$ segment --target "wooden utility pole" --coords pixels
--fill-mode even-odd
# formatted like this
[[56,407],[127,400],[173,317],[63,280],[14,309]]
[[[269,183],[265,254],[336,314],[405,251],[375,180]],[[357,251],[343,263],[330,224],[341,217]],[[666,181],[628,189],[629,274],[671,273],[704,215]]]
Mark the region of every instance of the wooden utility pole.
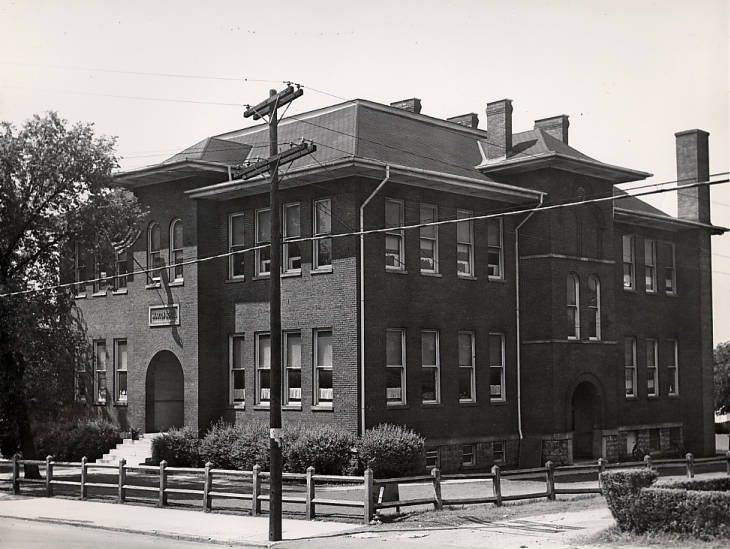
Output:
[[280,154],[278,148],[278,109],[304,94],[301,88],[289,85],[282,91],[271,90],[269,98],[245,111],[244,117],[253,117],[254,121],[269,115],[270,158],[243,169],[240,177],[244,179],[269,171],[271,180],[270,191],[270,332],[271,351],[270,356],[270,486],[269,511],[269,541],[280,541],[282,537],[282,458],[281,435],[282,342],[281,319],[281,235],[278,169],[281,163],[291,161],[316,151],[314,145],[307,143],[297,145]]

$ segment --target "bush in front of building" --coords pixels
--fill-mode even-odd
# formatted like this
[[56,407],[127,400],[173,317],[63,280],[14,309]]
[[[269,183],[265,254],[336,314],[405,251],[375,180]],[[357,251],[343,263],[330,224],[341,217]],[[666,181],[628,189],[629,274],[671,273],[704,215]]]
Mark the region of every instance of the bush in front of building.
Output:
[[381,424],[376,427],[366,431],[361,438],[358,445],[359,459],[363,468],[370,466],[376,478],[392,478],[417,473],[422,473],[424,469],[424,438],[419,435],[412,430],[399,425],[387,424]]
[[635,520],[639,511],[636,506],[641,489],[652,485],[658,477],[657,472],[642,467],[641,469],[614,470],[602,472],[600,476],[602,494],[603,494],[620,530],[625,531],[636,531],[637,525]]
[[241,470],[250,470],[257,464],[264,470],[269,470],[269,432],[268,425],[262,421],[253,421],[240,425],[233,425],[220,421],[213,425],[201,441],[200,452],[203,462],[210,462],[214,468]]
[[314,467],[315,472],[320,474],[343,475],[349,471],[352,452],[356,442],[356,437],[351,433],[334,425],[319,425],[310,427],[296,427],[292,429],[285,429],[283,446],[285,470],[303,473],[310,466]]
[[201,442],[196,431],[189,427],[184,427],[179,429],[174,428],[154,438],[152,442],[152,460],[154,464],[159,464],[162,460],[166,461],[168,466],[175,467],[200,467],[202,464],[200,449]]
[[101,419],[81,420],[57,423],[48,423],[38,427],[35,443],[40,457],[51,455],[55,461],[69,461],[78,462],[84,457],[91,461],[98,459],[123,440],[119,429],[108,421]]

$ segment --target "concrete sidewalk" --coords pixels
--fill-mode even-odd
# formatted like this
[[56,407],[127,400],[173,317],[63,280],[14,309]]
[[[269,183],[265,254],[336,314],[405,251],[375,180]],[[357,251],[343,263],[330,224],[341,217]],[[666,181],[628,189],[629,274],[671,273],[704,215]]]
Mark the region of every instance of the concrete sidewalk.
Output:
[[[201,541],[240,546],[268,546],[268,516],[254,517],[239,514],[233,515],[164,508],[165,509],[127,504],[104,503],[61,498],[27,497],[0,493],[0,517],[73,525],[85,527],[153,535],[192,541]],[[363,527],[350,523],[282,519],[283,540],[299,540],[339,535],[361,531]]]

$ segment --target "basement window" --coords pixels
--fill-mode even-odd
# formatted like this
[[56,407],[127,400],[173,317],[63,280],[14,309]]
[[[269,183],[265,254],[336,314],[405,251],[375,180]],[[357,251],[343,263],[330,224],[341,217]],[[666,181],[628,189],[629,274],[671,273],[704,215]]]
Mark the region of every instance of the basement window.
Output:
[[470,444],[468,445],[462,445],[462,466],[471,466],[475,465],[474,446]]

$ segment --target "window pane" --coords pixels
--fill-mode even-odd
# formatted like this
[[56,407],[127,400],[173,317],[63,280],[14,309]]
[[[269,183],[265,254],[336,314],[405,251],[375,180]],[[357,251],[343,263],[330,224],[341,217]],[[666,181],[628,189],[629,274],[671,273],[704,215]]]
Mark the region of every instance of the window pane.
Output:
[[490,367],[490,397],[501,397],[502,393],[502,369],[500,368]]
[[299,205],[290,205],[285,208],[285,213],[286,217],[285,221],[286,227],[286,232],[285,237],[296,237],[300,236],[300,209]]
[[269,247],[257,250],[259,254],[259,273],[264,274],[270,272],[270,257],[271,251]]
[[270,366],[271,353],[270,344],[270,336],[267,335],[263,336],[259,336],[259,350],[258,363],[260,368],[269,368]]
[[233,391],[233,399],[234,403],[241,403],[245,402],[245,370],[233,370],[233,382],[234,386]]
[[386,234],[386,266],[401,268],[400,252],[401,246],[401,237],[397,235]]
[[420,269],[425,270],[434,271],[436,266],[435,263],[435,246],[436,242],[433,240],[421,238],[420,243]]
[[97,343],[96,350],[96,370],[106,370],[106,345],[102,343]]
[[576,280],[573,274],[567,277],[567,304],[575,306],[576,304]]
[[634,338],[625,338],[625,365],[629,366],[630,365],[634,365]]
[[502,337],[499,335],[489,335],[489,348],[490,366],[502,365]]
[[458,398],[461,400],[472,400],[472,382],[471,384],[472,370],[470,369],[463,368],[459,370],[458,377],[458,389],[459,393]]
[[118,400],[123,401],[127,399],[127,371],[120,371],[117,376],[118,384],[118,389],[117,387],[118,394],[117,396]]
[[260,370],[259,374],[260,388],[260,401],[270,401],[270,370]]
[[[421,204],[420,207],[420,224],[436,222],[436,209],[433,205]],[[431,238],[435,238],[436,236],[437,227],[435,226],[421,227],[421,236]]]
[[317,341],[317,366],[321,366],[332,367],[332,332],[318,332],[316,337]]
[[286,270],[295,270],[301,268],[301,251],[299,242],[295,242],[286,244],[287,248],[287,261]]
[[488,246],[501,247],[500,230],[500,220],[496,219],[492,219],[488,221]]
[[633,368],[625,368],[625,389],[626,395],[630,396],[634,394],[633,379],[633,375],[634,371]]
[[117,351],[118,355],[117,362],[117,370],[127,370],[127,362],[128,358],[127,349],[127,343],[121,341],[117,343]]
[[270,242],[270,210],[263,210],[258,212],[257,213],[257,242]]
[[463,274],[471,274],[471,246],[468,244],[457,244],[457,272]]
[[301,402],[301,369],[287,369],[288,402]]
[[402,402],[403,399],[401,383],[401,368],[386,368],[386,398],[388,403],[397,403]]
[[421,371],[422,388],[421,392],[423,401],[436,401],[436,368],[422,368]]
[[237,369],[244,368],[243,355],[244,337],[235,337],[232,339],[233,353],[233,361],[232,368]]
[[459,334],[458,338],[459,346],[459,366],[472,366],[472,338],[471,334]]
[[488,276],[501,277],[501,255],[499,249],[490,248],[488,251]]
[[318,374],[319,402],[322,403],[329,402],[331,403],[333,399],[332,370],[326,369],[319,369]]
[[633,240],[632,235],[623,235],[622,240],[622,245],[623,261],[627,263],[633,263]]
[[389,200],[386,200],[385,207],[385,219],[386,227],[398,227],[402,225],[402,203]]
[[160,229],[159,225],[154,225],[150,230],[150,251],[155,251],[160,250]]
[[470,223],[471,222],[467,221],[457,223],[457,241],[463,243],[471,243],[471,238]]
[[437,365],[437,355],[436,348],[437,334],[434,332],[422,332],[422,365]]
[[288,368],[301,368],[301,335],[287,334],[286,339],[286,364]]
[[317,249],[317,266],[320,267],[331,265],[332,261],[332,243],[330,239],[323,239],[315,241]]
[[386,332],[386,361],[388,365],[402,365],[402,332],[398,331],[389,331]]
[[106,384],[106,372],[101,371],[97,373],[97,402],[106,402],[107,389]]
[[656,351],[655,342],[652,340],[647,340],[646,345],[646,349],[647,357],[646,355],[647,366],[656,366]]
[[330,203],[329,199],[324,201],[320,201],[316,203],[316,219],[315,221],[316,225],[315,230],[317,234],[326,234],[331,232],[331,214]]
[[183,247],[183,225],[181,221],[177,221],[174,225],[173,230],[173,243],[172,248],[178,249]]
[[230,242],[232,246],[244,246],[244,217],[241,215],[231,216],[231,229]]

